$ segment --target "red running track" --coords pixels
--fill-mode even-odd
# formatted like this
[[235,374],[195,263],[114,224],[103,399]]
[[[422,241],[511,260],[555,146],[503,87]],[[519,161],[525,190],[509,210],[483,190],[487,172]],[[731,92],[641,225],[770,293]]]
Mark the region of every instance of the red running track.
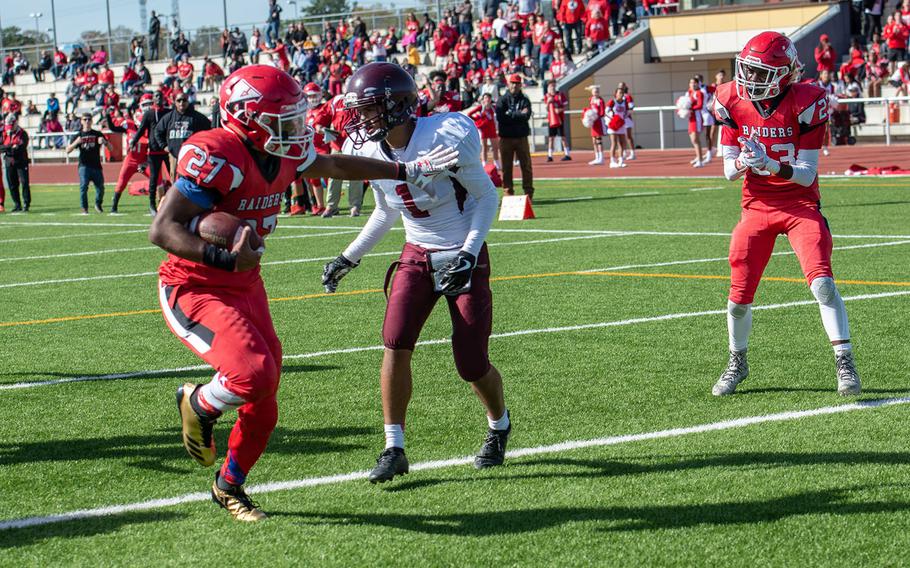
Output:
[[[572,162],[559,162],[561,155],[557,154],[552,163],[547,163],[545,156],[534,156],[533,161],[534,177],[563,179],[576,178],[641,177],[722,177],[722,165],[720,160],[714,160],[703,168],[692,168],[689,163],[693,156],[693,150],[638,150],[634,161],[628,162],[628,168],[612,169],[606,164],[591,167],[586,163],[594,158],[591,151],[574,153]],[[830,156],[820,156],[820,174],[842,174],[853,163],[870,167],[881,167],[895,165],[910,169],[910,145],[864,145],[832,147]],[[34,184],[78,184],[77,166],[76,162],[69,164],[43,164],[33,165],[30,170],[30,181]],[[105,163],[104,170],[106,185],[115,183],[121,163]],[[515,166],[514,175],[520,178],[520,170]]]

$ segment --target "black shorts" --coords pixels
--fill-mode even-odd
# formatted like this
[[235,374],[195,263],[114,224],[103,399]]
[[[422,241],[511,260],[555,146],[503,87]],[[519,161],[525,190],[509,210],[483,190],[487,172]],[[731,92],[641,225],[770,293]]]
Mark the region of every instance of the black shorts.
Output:
[[907,59],[907,50],[904,48],[895,48],[889,49],[888,60],[891,62],[903,61]]
[[564,124],[555,127],[553,126],[548,126],[548,137],[554,137],[558,136],[563,137],[565,136],[564,131]]

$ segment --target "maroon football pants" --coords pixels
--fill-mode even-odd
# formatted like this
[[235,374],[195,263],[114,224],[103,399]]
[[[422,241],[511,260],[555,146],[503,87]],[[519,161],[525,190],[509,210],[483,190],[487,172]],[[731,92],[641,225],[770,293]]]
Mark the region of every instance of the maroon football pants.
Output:
[[[385,348],[394,349],[404,349],[413,351],[423,326],[442,294],[435,292],[427,260],[427,250],[406,242],[400,257],[390,270],[397,269],[392,280],[382,331]],[[458,373],[464,380],[473,382],[484,377],[490,369],[488,350],[489,337],[492,330],[492,293],[489,285],[490,263],[485,243],[479,254],[477,265],[473,272],[470,292],[455,296],[446,296],[452,323],[452,348]]]

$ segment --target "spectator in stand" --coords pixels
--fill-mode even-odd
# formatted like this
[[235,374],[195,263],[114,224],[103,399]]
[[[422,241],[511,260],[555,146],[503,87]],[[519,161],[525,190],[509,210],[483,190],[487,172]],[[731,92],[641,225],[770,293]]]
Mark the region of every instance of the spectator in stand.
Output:
[[832,45],[828,34],[822,34],[819,39],[819,43],[814,50],[814,56],[817,63],[817,72],[821,72],[822,70],[826,70],[833,74],[835,71],[836,53]]
[[41,56],[33,71],[33,76],[36,82],[43,82],[44,80],[45,72],[49,71],[53,66],[53,59],[49,51],[44,51]]
[[99,77],[94,68],[90,67],[83,73],[83,86],[86,98],[96,98],[101,89],[99,86]]
[[623,0],[621,6],[620,25],[623,31],[623,37],[629,33],[635,28],[637,21],[637,11],[636,0]]
[[232,48],[232,44],[230,31],[226,28],[224,28],[219,39],[219,43],[221,48],[222,56],[222,62],[225,66],[227,64],[228,58]]
[[458,31],[459,35],[471,36],[473,26],[473,7],[470,0],[464,0],[464,2],[456,8],[456,11],[458,19]]
[[92,128],[92,114],[87,112],[81,116],[81,128],[65,151],[69,154],[78,147],[80,151],[79,158],[79,172],[81,211],[84,216],[88,214],[87,192],[89,181],[95,185],[95,211],[103,214],[104,181],[100,153],[102,146],[110,150],[111,146],[104,134]]
[[543,26],[544,26],[540,35],[540,41],[539,46],[540,58],[538,66],[539,71],[538,78],[542,81],[546,73],[552,65],[555,48],[556,34],[549,26],[548,22],[544,19]]
[[890,77],[889,84],[897,89],[896,95],[905,97],[910,90],[907,85],[910,84],[910,61],[904,60]]
[[189,54],[184,54],[180,59],[177,65],[177,77],[181,83],[192,83],[194,77],[195,69],[194,65],[189,60]]
[[106,113],[119,107],[120,97],[116,92],[113,85],[108,85],[106,89],[100,93],[96,102],[97,106],[101,106]]
[[220,105],[219,96],[213,96],[210,102],[210,118],[212,129],[216,129],[221,128],[222,124],[219,103]]
[[267,40],[270,46],[274,45],[274,41],[278,39],[280,30],[280,22],[282,9],[276,0],[269,0],[269,12],[267,20],[268,27],[267,30]]
[[901,13],[901,19],[904,25],[910,27],[910,4],[907,0],[903,0],[899,9]]
[[340,60],[337,54],[333,54],[331,60],[328,70],[329,75],[328,84],[328,90],[330,95],[334,96],[342,94],[344,84],[347,79],[352,73],[350,65],[344,60]]
[[491,74],[484,74],[484,81],[480,88],[480,96],[490,95],[495,105],[500,96],[500,86],[497,79]]
[[898,63],[907,60],[907,41],[910,34],[910,28],[902,22],[900,10],[896,10],[888,19],[887,23],[883,31],[883,36],[887,42],[888,52],[888,57],[890,64],[890,69],[893,73]]
[[[850,121],[851,125],[855,125],[864,124],[866,121],[866,116],[864,108],[864,103],[860,102],[848,102],[846,105],[848,111],[850,115]],[[858,84],[853,84],[848,87],[846,94],[846,98],[851,99],[861,98],[861,86]]]
[[544,95],[544,100],[547,110],[548,133],[547,140],[547,161],[552,162],[556,137],[560,137],[564,155],[560,161],[571,161],[569,145],[565,133],[565,113],[568,107],[568,100],[565,94],[556,90],[556,84],[554,80],[548,83],[546,92]]
[[263,49],[263,52],[274,56],[277,62],[277,67],[286,72],[290,69],[290,60],[288,54],[287,46],[286,45],[281,37],[277,37],[273,42],[274,48],[269,48],[267,47]]
[[497,13],[500,8],[500,0],[483,0],[483,11],[484,17],[490,18],[490,22],[491,21],[496,18]]
[[0,114],[2,114],[4,118],[8,118],[11,115],[18,117],[22,114],[22,104],[16,97],[16,92],[9,92],[7,97],[3,101],[2,106],[0,106]]
[[876,98],[881,97],[881,87],[882,83],[888,75],[887,62],[885,59],[881,59],[874,53],[871,50],[866,53],[866,64],[867,96],[870,98]]
[[863,34],[868,42],[874,33],[882,31],[882,16],[885,4],[885,0],[863,0],[862,4],[864,8]]
[[[1,149],[3,153],[3,162],[6,172],[6,180],[14,205],[13,212],[29,212],[31,198],[29,180],[29,168],[28,147],[29,137],[25,130],[19,127],[17,114],[12,113],[6,116],[5,123],[6,127],[3,132]],[[22,191],[20,202],[20,182]]]
[[224,70],[213,60],[206,58],[203,70],[205,89],[208,91],[219,92],[221,84],[224,78]]
[[59,149],[63,148],[65,144],[63,134],[63,126],[59,120],[57,114],[48,111],[45,114],[44,126],[45,126],[44,132],[50,134],[59,134],[58,136],[46,139],[46,147]]
[[689,137],[695,151],[696,157],[691,162],[692,166],[696,168],[704,167],[700,135],[703,127],[702,118],[702,110],[704,107],[704,95],[699,80],[694,77],[690,81],[687,93],[691,103],[688,122],[688,131]]
[[123,66],[123,75],[121,83],[121,89],[124,94],[130,93],[133,86],[142,83],[139,75],[134,68],[127,66]]
[[180,147],[186,140],[195,133],[211,129],[211,121],[190,106],[191,102],[187,94],[180,92],[174,98],[175,108],[162,117],[155,127],[154,134],[157,147],[166,148],[170,155],[170,179],[175,180],[176,168]]
[[249,56],[251,64],[259,64],[259,55],[261,54],[263,46],[261,35],[257,27],[252,29],[249,45]]
[[514,75],[509,77],[508,84],[508,92],[501,97],[496,104],[496,115],[500,136],[500,158],[503,171],[503,187],[506,195],[514,195],[513,182],[513,163],[517,155],[522,174],[522,185],[524,193],[531,200],[534,194],[532,165],[528,140],[530,133],[529,125],[532,113],[530,100],[522,91],[522,84],[520,76]]
[[12,53],[8,52],[7,53],[3,60],[3,69],[4,69],[2,82],[4,86],[14,84],[15,82],[15,73],[13,65],[13,57]]
[[170,88],[174,82],[178,80],[178,66],[176,62],[170,62],[165,69],[162,83]]
[[521,53],[524,41],[522,25],[516,16],[504,29],[506,36],[507,54],[513,59],[517,58]]
[[850,75],[862,81],[865,77],[865,54],[863,48],[860,43],[859,39],[854,37],[851,41],[849,52],[850,59],[843,64],[839,69],[839,73],[842,77],[845,75]]
[[25,115],[40,115],[40,112],[34,103],[30,100],[27,100],[25,108]]
[[148,34],[149,56],[151,61],[157,61],[159,56],[160,27],[161,29],[160,21],[155,11],[152,10],[149,22]]
[[89,65],[91,69],[96,70],[101,66],[107,63],[107,54],[103,47],[99,46],[93,53]]
[[565,50],[561,50],[557,60],[552,63],[550,71],[553,81],[557,81],[574,71],[576,67]]
[[15,50],[13,56],[13,68],[15,75],[29,70],[30,66],[28,61],[20,50]]
[[428,52],[437,27],[436,23],[427,12],[423,15],[424,20],[421,26],[417,39],[418,47],[426,52]]
[[66,122],[64,126],[66,134],[74,134],[80,129],[81,125],[80,119],[73,113],[71,112],[66,114]]
[[605,48],[609,37],[609,22],[603,17],[599,8],[595,8],[591,13],[585,25],[585,36],[589,44],[589,51],[599,52]]
[[[466,114],[473,120],[479,132],[481,141],[482,153],[482,163],[485,167],[491,160],[498,169],[500,166],[499,161],[499,142],[496,125],[495,111],[492,97],[488,94],[480,96],[480,102],[463,111]],[[490,159],[488,161],[488,151]]]
[[46,100],[46,110],[56,116],[60,111],[60,105],[59,101],[56,96],[55,93],[51,93],[49,97]]
[[184,32],[179,32],[178,36],[170,42],[173,55],[172,60],[175,63],[181,60],[185,54],[188,58],[190,54],[190,43],[186,37]]
[[608,7],[605,11],[605,15],[609,18],[612,30],[611,37],[621,37],[620,22],[620,17],[622,5],[621,0],[608,0]]
[[135,70],[139,78],[139,82],[135,86],[139,87],[143,87],[152,84],[151,75],[149,71],[141,61],[136,67]]
[[401,46],[406,49],[413,45],[418,46],[418,37],[421,26],[414,12],[408,12],[404,26],[404,32],[401,41]]
[[109,85],[114,85],[115,83],[114,73],[107,64],[104,64],[102,70],[98,75],[99,84],[102,89],[105,88]]
[[67,64],[67,59],[66,54],[59,48],[55,50],[53,58],[53,63],[51,70],[56,80],[57,79],[66,78]]
[[[582,53],[583,22],[585,15],[585,6],[583,0],[562,0],[560,7],[560,20],[563,24],[563,38],[567,49],[570,54],[578,53]],[[574,37],[574,49],[573,46],[573,35]]]

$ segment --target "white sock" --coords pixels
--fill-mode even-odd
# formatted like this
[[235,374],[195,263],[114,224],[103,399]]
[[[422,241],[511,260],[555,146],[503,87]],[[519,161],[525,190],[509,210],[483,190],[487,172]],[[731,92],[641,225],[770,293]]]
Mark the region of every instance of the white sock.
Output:
[[548,148],[547,153],[548,158],[552,158],[553,154],[553,152],[552,148]]
[[227,389],[224,383],[225,377],[219,373],[216,373],[212,380],[200,388],[198,395],[201,399],[201,404],[209,406],[222,413],[228,410],[233,410],[247,403],[245,400]]
[[852,351],[852,343],[848,341],[849,342],[833,345],[834,353],[838,356]]
[[404,449],[404,429],[402,424],[384,424],[384,430],[386,443],[385,446],[386,449],[393,447]]
[[[814,279],[810,285],[810,289],[818,301],[823,325],[830,341],[842,341],[850,339],[849,326],[845,306],[833,279],[829,277],[820,277]],[[850,348],[848,344],[835,345],[835,352],[839,352]],[[840,349],[843,345],[847,345],[846,349]]]
[[508,410],[506,409],[502,416],[498,420],[491,419],[488,415],[487,417],[489,428],[495,430],[506,430],[510,427],[510,422]]
[[752,315],[751,304],[738,304],[728,300],[728,308],[727,319],[728,325],[729,347],[730,351],[739,352],[747,351],[748,341],[752,325]]
[[564,154],[565,156],[569,156],[570,154],[570,150],[569,148],[564,146]]

